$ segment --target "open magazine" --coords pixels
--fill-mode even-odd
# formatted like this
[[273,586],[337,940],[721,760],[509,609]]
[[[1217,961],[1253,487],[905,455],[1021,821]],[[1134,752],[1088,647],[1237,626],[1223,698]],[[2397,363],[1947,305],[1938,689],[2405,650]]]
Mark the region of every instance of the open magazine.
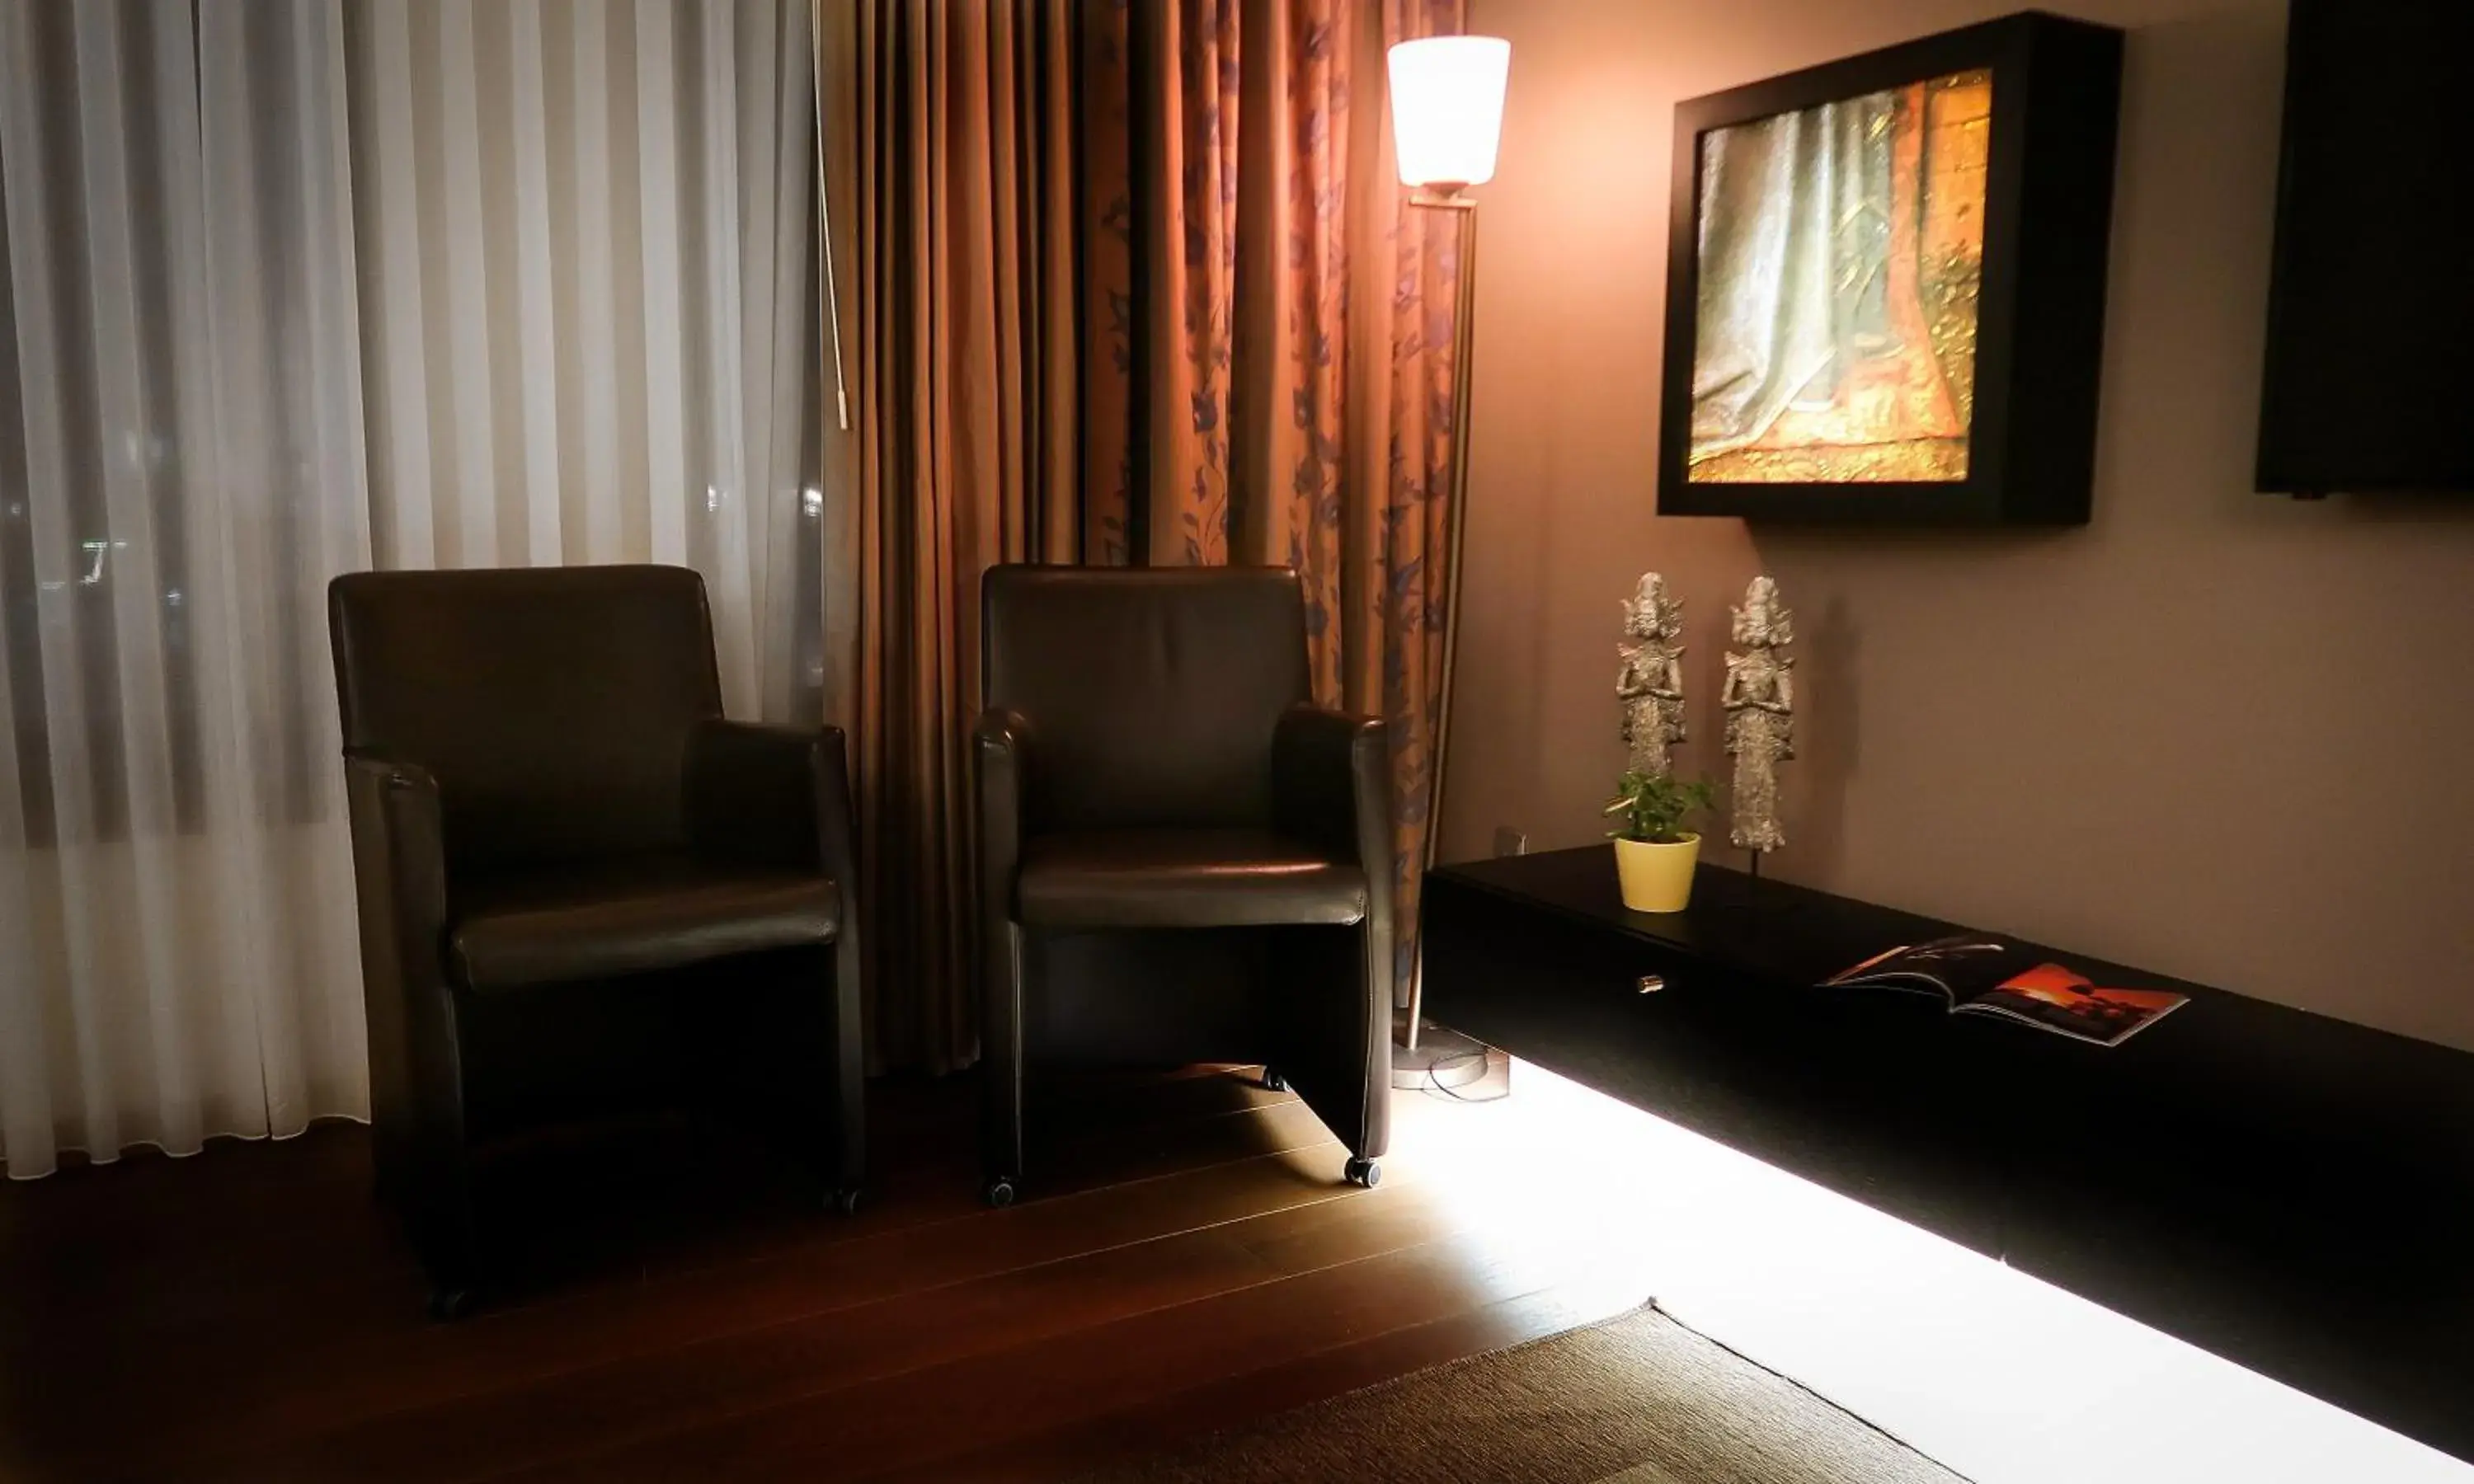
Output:
[[1824,986],[1877,986],[1941,994],[1954,1013],[1996,1016],[2097,1044],[2114,1046],[2188,1002],[2187,996],[2164,991],[2106,988],[2058,964],[2042,960],[2018,944],[1986,935],[1951,937],[1890,949],[1828,979]]

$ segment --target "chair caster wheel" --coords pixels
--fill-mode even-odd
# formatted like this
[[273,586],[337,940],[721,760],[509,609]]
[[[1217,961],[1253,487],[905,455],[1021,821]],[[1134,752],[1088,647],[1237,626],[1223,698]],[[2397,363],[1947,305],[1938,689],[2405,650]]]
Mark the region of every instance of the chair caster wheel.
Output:
[[845,1217],[855,1215],[861,1207],[861,1191],[858,1186],[844,1186],[833,1190],[827,1198],[827,1207],[832,1213]]
[[1381,1172],[1379,1164],[1370,1160],[1351,1157],[1346,1163],[1344,1173],[1347,1182],[1370,1190],[1380,1184]]
[[431,1288],[426,1303],[427,1317],[438,1323],[452,1323],[467,1317],[476,1305],[476,1296],[472,1288],[459,1285],[443,1283]]
[[1289,1091],[1289,1082],[1277,1069],[1267,1065],[1263,1071],[1260,1084],[1265,1090],[1275,1092]]
[[1011,1177],[999,1176],[990,1178],[983,1186],[982,1194],[984,1204],[992,1209],[1003,1209],[1013,1204],[1019,1192]]

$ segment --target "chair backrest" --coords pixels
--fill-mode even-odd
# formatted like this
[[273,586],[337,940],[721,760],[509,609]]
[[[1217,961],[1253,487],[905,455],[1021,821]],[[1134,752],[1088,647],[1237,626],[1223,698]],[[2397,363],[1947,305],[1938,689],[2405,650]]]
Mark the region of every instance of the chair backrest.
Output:
[[685,839],[682,767],[694,722],[722,714],[712,627],[702,578],[688,568],[641,566],[359,573],[338,577],[329,587],[329,620],[345,747],[421,764],[438,778],[449,869],[482,869],[676,846]]
[[1311,698],[1303,601],[1298,575],[1288,567],[1149,569],[1001,566],[988,572],[982,587],[984,701],[1022,711],[1031,724],[1032,755],[1024,784],[1027,826],[1033,831],[1162,826],[1257,826],[1270,822],[1273,734],[1283,711]]

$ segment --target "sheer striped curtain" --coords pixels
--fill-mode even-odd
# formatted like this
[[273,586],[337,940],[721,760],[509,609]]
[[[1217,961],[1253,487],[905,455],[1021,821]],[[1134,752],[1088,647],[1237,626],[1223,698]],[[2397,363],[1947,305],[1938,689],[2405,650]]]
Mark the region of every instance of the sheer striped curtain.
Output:
[[816,603],[804,599],[799,548],[813,548],[817,512],[802,509],[803,434],[813,400],[813,113],[808,7],[799,0],[380,0],[348,9],[354,207],[364,250],[362,300],[375,554],[381,566],[484,566],[650,561],[692,565],[705,572],[715,607],[726,700],[734,713],[786,716],[805,706]]
[[324,610],[326,581],[351,568],[662,560],[696,564],[712,585],[733,712],[806,718],[818,709],[818,499],[813,487],[813,107],[804,0],[0,0],[0,1161],[18,1179],[49,1172],[64,1148],[106,1159],[133,1142],[190,1153],[211,1135],[281,1136],[367,1107],[358,963]]
[[48,1172],[61,1146],[109,1154],[141,1140],[185,1153],[210,1133],[280,1134],[366,1103],[356,955],[322,614],[327,576],[367,561],[341,24],[331,6],[0,3],[0,1149],[13,1177]]

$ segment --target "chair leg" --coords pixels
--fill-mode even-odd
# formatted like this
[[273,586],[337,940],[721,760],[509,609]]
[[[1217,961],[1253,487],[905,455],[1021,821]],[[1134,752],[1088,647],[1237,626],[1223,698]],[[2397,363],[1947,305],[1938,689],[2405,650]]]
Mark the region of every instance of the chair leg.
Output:
[[861,1010],[862,993],[857,969],[858,956],[837,943],[828,974],[835,1011],[833,1069],[836,1091],[837,1167],[834,1208],[840,1215],[856,1213],[863,1187],[865,1158],[865,1067]]
[[1018,1196],[1025,1161],[1023,1092],[1024,1052],[1020,1007],[1023,991],[1021,927],[1007,922],[990,924],[982,992],[982,1198],[992,1209],[1010,1205]]
[[425,1305],[427,1316],[436,1323],[452,1323],[467,1317],[478,1306],[478,1291],[471,1286],[441,1281],[430,1287]]
[[[451,1211],[452,1198],[426,1202],[421,1198],[426,1185],[410,1153],[383,1126],[374,1132],[371,1195],[377,1207],[402,1220],[429,1281],[424,1309],[434,1322],[451,1322],[465,1317],[473,1308],[477,1290],[476,1268],[469,1241],[458,1242],[453,1234],[458,1228],[470,1229],[470,1220]],[[449,1234],[441,1239],[442,1227]]]
[[1018,1061],[992,1047],[985,1047],[982,1062],[982,1168],[985,1174],[981,1192],[983,1203],[994,1209],[1012,1205],[1019,1196],[1024,1161],[1024,1126]]
[[467,1160],[461,1151],[433,1155],[417,1181],[419,1191],[404,1213],[429,1281],[427,1311],[432,1320],[449,1323],[468,1316],[477,1305],[484,1271],[478,1219]]
[[1367,1168],[1387,1150],[1389,1136],[1391,1050],[1389,1006],[1391,969],[1388,939],[1361,927],[1309,927],[1287,930],[1276,941],[1276,1015],[1264,1087],[1289,1087]]
[[764,1031],[776,1044],[757,1050],[793,1089],[767,1115],[787,1121],[783,1143],[815,1182],[821,1210],[846,1216],[859,1210],[864,1186],[865,1140],[865,1079],[857,988],[833,949],[825,949],[815,962],[819,980],[792,980],[779,987],[790,993]]

